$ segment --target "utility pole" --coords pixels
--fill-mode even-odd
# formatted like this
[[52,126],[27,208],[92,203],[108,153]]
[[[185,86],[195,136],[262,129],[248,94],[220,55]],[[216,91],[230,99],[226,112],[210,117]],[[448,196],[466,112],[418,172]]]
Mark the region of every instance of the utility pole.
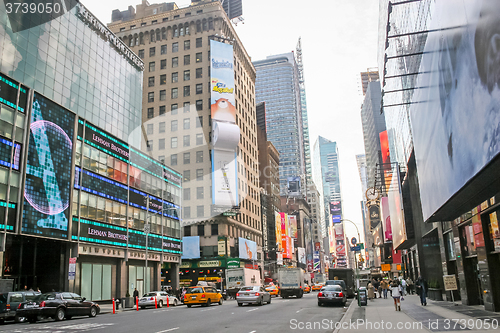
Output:
[[145,282],[146,282],[144,286],[146,292],[146,286],[149,285],[148,272],[148,235],[150,231],[150,226],[148,222],[149,216],[149,199],[150,201],[149,195],[145,195],[146,205],[146,218],[144,226],[145,240],[146,238],[145,247],[145,273],[144,278]]

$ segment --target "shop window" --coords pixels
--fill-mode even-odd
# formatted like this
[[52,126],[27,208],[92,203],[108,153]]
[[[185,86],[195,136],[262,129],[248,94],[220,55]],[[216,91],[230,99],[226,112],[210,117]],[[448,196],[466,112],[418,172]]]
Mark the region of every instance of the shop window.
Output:
[[204,236],[205,234],[205,225],[198,225],[197,228],[197,232],[198,236]]
[[112,265],[107,265],[86,263],[82,263],[81,270],[81,296],[93,301],[107,300],[111,300],[112,270]]

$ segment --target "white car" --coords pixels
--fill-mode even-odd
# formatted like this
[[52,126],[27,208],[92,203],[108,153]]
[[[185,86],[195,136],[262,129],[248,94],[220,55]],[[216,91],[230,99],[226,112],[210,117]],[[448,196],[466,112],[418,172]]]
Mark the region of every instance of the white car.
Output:
[[169,306],[177,306],[181,302],[174,296],[169,294],[164,291],[154,291],[146,294],[139,299],[139,306],[143,309],[147,307],[155,307],[155,296],[156,298],[156,303],[158,308],[160,308],[167,305],[167,297]]

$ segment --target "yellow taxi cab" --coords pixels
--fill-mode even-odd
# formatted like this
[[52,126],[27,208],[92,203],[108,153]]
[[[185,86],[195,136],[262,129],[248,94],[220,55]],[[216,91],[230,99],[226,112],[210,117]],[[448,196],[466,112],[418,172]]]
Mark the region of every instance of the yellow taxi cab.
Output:
[[188,287],[184,297],[184,305],[185,303],[189,309],[193,305],[199,304],[203,306],[209,306],[213,303],[217,303],[222,306],[223,300],[222,295],[214,287],[206,286],[195,286],[193,287]]
[[311,291],[311,287],[307,284],[305,284],[304,289],[304,293],[310,293]]
[[316,283],[318,284],[313,284],[312,287],[312,291],[319,291],[323,286],[324,285],[320,284]]
[[265,290],[269,292],[271,296],[277,296],[279,293],[279,288],[275,285],[269,285],[265,287]]

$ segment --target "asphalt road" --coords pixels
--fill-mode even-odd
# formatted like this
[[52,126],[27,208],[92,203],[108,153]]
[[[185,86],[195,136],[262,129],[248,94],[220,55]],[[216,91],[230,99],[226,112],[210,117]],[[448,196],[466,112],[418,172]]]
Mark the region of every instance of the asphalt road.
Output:
[[227,300],[222,306],[214,305],[207,307],[194,306],[190,308],[182,306],[158,309],[146,309],[138,311],[125,311],[114,314],[107,314],[99,315],[95,318],[82,317],[56,322],[50,319],[33,324],[25,323],[16,324],[8,322],[0,327],[0,332],[21,333],[31,332],[38,333],[78,333],[82,332],[113,333],[135,332],[133,333],[204,332],[258,333],[265,332],[275,333],[307,330],[311,332],[333,332],[335,323],[340,320],[352,300],[348,300],[346,307],[332,305],[319,307],[316,298],[317,291],[306,295],[301,299],[289,298],[291,299],[273,298],[271,304],[266,304],[262,306],[252,305],[237,306],[236,300]]

